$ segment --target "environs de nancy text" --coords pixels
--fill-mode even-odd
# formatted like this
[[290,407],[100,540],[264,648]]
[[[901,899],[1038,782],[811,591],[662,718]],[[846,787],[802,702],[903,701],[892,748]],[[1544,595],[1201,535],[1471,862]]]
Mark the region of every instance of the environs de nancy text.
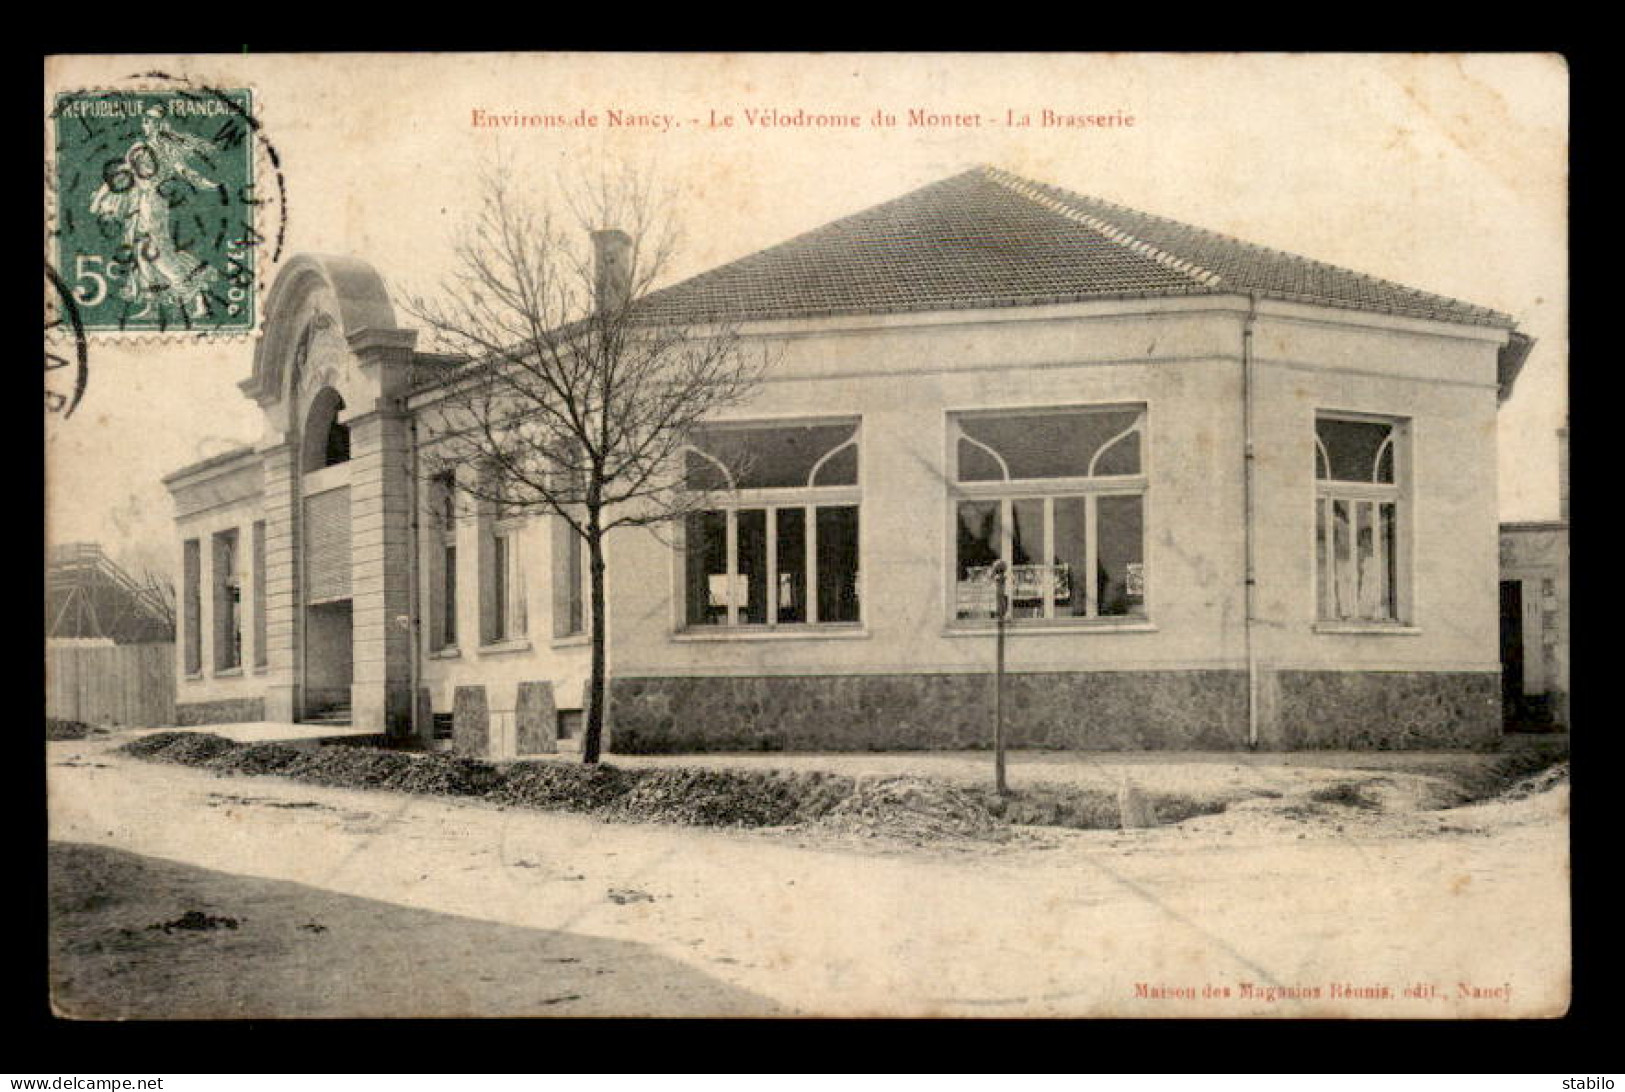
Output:
[[1064,129],[1077,130],[1133,128],[1138,123],[1135,115],[1117,109],[1107,112],[1067,110],[1050,107],[1009,108],[993,111],[947,111],[922,108],[878,109],[862,113],[809,110],[805,108],[784,109],[776,108],[709,109],[699,116],[683,116],[668,112],[616,108],[600,110],[578,109],[562,112],[471,109],[471,127],[478,129],[592,129],[637,130],[662,133],[677,129],[724,130],[993,129]]

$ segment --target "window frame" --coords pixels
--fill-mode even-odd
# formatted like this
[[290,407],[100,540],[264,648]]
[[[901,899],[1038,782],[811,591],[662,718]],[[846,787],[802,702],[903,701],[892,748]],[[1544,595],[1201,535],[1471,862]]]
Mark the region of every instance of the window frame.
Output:
[[189,679],[201,678],[203,674],[204,656],[203,632],[204,634],[202,535],[195,535],[182,540],[182,601],[180,609],[180,619],[182,634],[183,675]]
[[[810,416],[705,422],[700,429],[708,432],[852,425],[852,435],[820,455],[809,470],[807,482],[814,481],[824,465],[849,446],[857,449],[857,480],[849,485],[813,485],[717,490],[706,494],[704,500],[676,523],[677,548],[674,552],[674,635],[687,638],[743,637],[768,635],[811,636],[863,632],[866,623],[863,575],[867,568],[862,497],[866,470],[864,423],[862,415]],[[720,511],[725,517],[724,534],[728,587],[737,586],[740,511],[763,510],[767,613],[763,623],[741,620],[742,608],[730,594],[724,621],[718,624],[702,624],[689,621],[687,516]],[[857,618],[850,620],[827,621],[819,618],[818,551],[818,512],[827,508],[852,508],[857,510]],[[778,510],[803,510],[803,545],[805,620],[778,620]],[[682,446],[682,453],[694,452],[714,463],[731,484],[732,474],[722,462],[691,443]]]
[[214,531],[211,535],[211,630],[214,638],[211,658],[213,676],[241,675],[244,665],[242,542],[241,528],[233,526]]
[[477,512],[479,601],[478,648],[483,651],[506,651],[529,648],[531,582],[527,579],[525,539],[531,515],[526,510],[485,499],[478,502]]
[[254,636],[254,649],[253,666],[255,673],[262,673],[269,669],[268,614],[268,598],[266,592],[267,546],[267,523],[262,519],[253,522],[251,526],[251,539],[252,620]]
[[[589,580],[589,555],[586,542],[562,515],[555,513],[551,517],[552,638],[557,643],[577,642],[586,637],[590,628],[591,610]],[[579,620],[571,619],[572,609],[579,604]]]
[[[1308,536],[1310,617],[1316,633],[1415,633],[1413,528],[1416,499],[1414,461],[1415,419],[1409,416],[1315,406],[1309,414],[1311,453],[1309,528]],[[1356,613],[1340,616],[1327,612],[1328,594],[1322,583],[1319,551],[1322,522],[1332,520],[1336,500],[1350,504],[1350,549],[1357,557],[1360,520],[1356,505],[1369,505],[1379,520],[1382,504],[1394,505],[1394,545],[1391,618],[1365,618]],[[1373,463],[1380,460],[1382,445],[1392,449],[1393,483],[1349,481],[1320,477],[1318,468],[1324,458],[1329,475],[1332,463],[1319,438],[1319,424],[1324,420],[1386,425],[1391,429],[1387,441],[1379,447]],[[1335,550],[1335,533],[1327,526],[1327,550]],[[1361,599],[1356,567],[1355,602]],[[1380,550],[1381,534],[1374,534],[1374,544]],[[1379,567],[1388,557],[1380,554]]]
[[525,578],[525,551],[523,547],[524,518],[510,517],[492,518],[489,528],[491,543],[492,617],[487,644],[499,645],[528,640],[529,624],[529,582]]
[[458,541],[458,495],[455,470],[446,470],[428,476],[425,482],[425,522],[431,530],[427,538],[431,551],[426,568],[429,624],[426,628],[430,655],[452,655],[459,649],[459,637],[462,626],[458,598],[459,575],[457,567],[461,552]]
[[[1099,498],[1126,495],[1140,498],[1140,553],[1144,585],[1140,613],[1100,615],[1098,583],[1094,577],[1076,582],[1085,596],[1085,615],[1059,615],[1052,590],[1045,592],[1043,617],[1008,617],[1010,631],[1038,632],[1139,629],[1153,629],[1153,588],[1150,558],[1152,491],[1150,487],[1152,403],[1148,398],[1118,401],[948,408],[944,414],[945,521],[942,608],[948,632],[978,632],[994,626],[994,618],[959,618],[958,537],[960,504],[966,501],[997,501],[1000,505],[1000,557],[1011,564],[1013,545],[1013,504],[1038,501],[1043,509],[1043,545],[1054,557],[1055,501],[1068,498],[1085,499],[1085,570],[1099,573]],[[975,419],[1137,410],[1139,415],[1130,427],[1108,438],[1090,457],[1090,467],[1129,433],[1139,432],[1139,473],[1128,475],[1095,475],[972,481],[960,481],[960,442],[963,438],[1005,460],[981,441],[963,432],[960,422]]]

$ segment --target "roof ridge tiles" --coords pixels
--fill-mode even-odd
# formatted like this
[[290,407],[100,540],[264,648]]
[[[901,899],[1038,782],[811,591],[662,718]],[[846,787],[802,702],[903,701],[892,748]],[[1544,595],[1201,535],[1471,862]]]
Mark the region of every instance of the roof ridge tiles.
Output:
[[[1511,324],[1511,317],[1501,312],[1453,297],[1416,288],[1382,277],[1275,247],[1253,242],[1235,235],[1140,209],[1104,198],[1080,193],[1052,184],[1033,182],[999,167],[984,164],[980,169],[999,180],[1007,179],[1087,204],[1104,206],[1185,232],[1203,236],[1255,252],[1260,252],[1354,279],[1367,284],[1397,291],[1412,298],[1432,300],[1447,306],[1424,307],[1419,305],[1409,309],[1435,316],[1445,314],[1452,309],[1464,310],[1476,316],[1499,323]],[[1335,296],[1305,292],[1297,294],[1304,299],[1321,299],[1335,303],[1341,302]]]
[[1043,186],[997,167],[982,167],[983,173],[993,181],[1039,205],[1090,227],[1116,242],[1194,279],[1208,287],[1216,286],[1223,279],[1218,273],[1207,269],[1194,262],[1181,258],[1097,217],[1066,207],[1065,202],[1042,193]]

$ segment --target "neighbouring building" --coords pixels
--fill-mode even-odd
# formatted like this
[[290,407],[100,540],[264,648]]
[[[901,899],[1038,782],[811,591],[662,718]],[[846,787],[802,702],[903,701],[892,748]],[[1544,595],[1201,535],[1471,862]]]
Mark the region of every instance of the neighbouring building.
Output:
[[[1501,732],[1497,600],[1496,416],[1531,346],[1507,315],[978,167],[648,296],[649,314],[703,314],[773,346],[774,368],[748,405],[692,435],[683,473],[724,499],[662,531],[618,530],[609,542],[610,751],[982,747],[990,738],[993,626],[988,571],[1001,558],[1011,567],[1008,730],[1014,745],[1076,749],[1480,746]],[[500,756],[553,749],[570,738],[588,668],[581,551],[558,519],[446,518],[457,491],[417,473],[418,424],[458,362],[417,351],[375,270],[354,258],[294,257],[273,285],[245,394],[264,410],[264,433],[253,446],[172,473],[182,575],[178,667],[182,720],[336,718],[425,739],[454,730],[463,750]],[[724,452],[749,451],[747,480],[730,480]]]
[[1500,581],[1503,712],[1508,729],[1558,731],[1569,727],[1570,645],[1570,584],[1568,428],[1559,429],[1559,516],[1558,520],[1501,523],[1500,527]]
[[63,543],[48,550],[46,577],[46,714],[50,717],[96,724],[147,727],[172,723],[175,717],[174,590],[164,581],[149,575],[138,580],[117,563],[96,543]]
[[47,558],[46,591],[47,640],[75,640],[105,644],[145,644],[173,642],[175,634],[173,589],[156,579],[137,580],[94,543],[66,543],[50,547]]

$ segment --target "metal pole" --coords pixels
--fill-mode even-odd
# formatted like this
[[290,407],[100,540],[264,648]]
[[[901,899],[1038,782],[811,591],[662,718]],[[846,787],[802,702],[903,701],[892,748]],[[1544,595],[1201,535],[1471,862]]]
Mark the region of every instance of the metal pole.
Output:
[[1006,597],[1007,565],[1001,560],[994,564],[996,636],[995,708],[994,728],[995,772],[996,791],[1000,797],[1008,795],[1005,772],[1004,722],[1005,632],[1007,596]]

